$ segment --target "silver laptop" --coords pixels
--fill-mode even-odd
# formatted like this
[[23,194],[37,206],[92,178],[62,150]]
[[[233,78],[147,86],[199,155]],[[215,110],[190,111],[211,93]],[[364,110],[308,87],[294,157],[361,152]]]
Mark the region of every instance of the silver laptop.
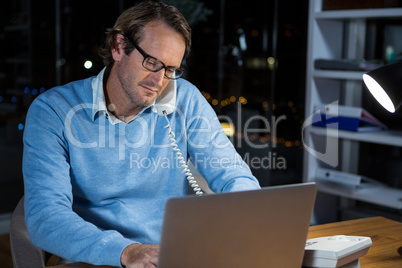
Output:
[[198,196],[192,196],[169,199],[166,205],[161,241],[158,267],[165,268],[209,268],[282,267],[290,268],[302,266],[303,255],[314,204],[316,192],[316,186],[313,182],[289,185],[269,187],[259,190]]

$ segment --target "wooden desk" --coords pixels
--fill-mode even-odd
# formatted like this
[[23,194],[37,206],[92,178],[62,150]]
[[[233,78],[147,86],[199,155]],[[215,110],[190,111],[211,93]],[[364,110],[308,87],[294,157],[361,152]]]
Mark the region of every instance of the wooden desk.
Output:
[[[361,219],[320,225],[310,227],[308,238],[337,235],[347,235],[366,236],[371,237],[373,244],[366,255],[360,258],[361,268],[385,268],[402,267],[402,256],[398,253],[398,249],[402,253],[402,223],[394,221],[381,217],[374,217],[372,218]],[[53,266],[55,268],[94,268],[107,267],[105,266],[95,266],[79,263],[65,265]]]

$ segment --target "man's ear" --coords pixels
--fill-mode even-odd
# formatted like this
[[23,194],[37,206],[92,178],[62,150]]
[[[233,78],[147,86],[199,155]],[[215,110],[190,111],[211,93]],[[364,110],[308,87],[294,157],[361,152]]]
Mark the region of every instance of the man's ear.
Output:
[[114,45],[111,50],[113,58],[116,62],[120,61],[123,56],[124,56],[125,52],[124,53],[125,43],[125,39],[123,35],[121,34],[116,34],[114,37]]

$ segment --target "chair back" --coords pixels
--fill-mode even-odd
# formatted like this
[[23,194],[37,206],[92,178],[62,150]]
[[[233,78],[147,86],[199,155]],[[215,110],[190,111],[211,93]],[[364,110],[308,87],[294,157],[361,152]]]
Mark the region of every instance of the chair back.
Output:
[[12,215],[10,225],[10,244],[13,264],[15,268],[40,267],[45,267],[45,257],[46,255],[44,251],[34,246],[30,240],[27,229],[25,224],[24,205],[24,198],[23,196],[17,205]]

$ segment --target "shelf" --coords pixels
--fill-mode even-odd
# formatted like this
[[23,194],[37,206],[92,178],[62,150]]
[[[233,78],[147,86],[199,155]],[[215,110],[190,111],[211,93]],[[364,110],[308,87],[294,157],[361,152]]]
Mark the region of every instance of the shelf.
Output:
[[317,182],[318,191],[333,195],[339,196],[378,205],[395,209],[402,210],[402,190],[389,187],[385,186],[381,186],[368,184],[357,188],[348,188],[341,185],[333,184],[322,182],[317,178],[313,179]]
[[400,18],[402,13],[402,8],[382,8],[380,9],[374,9],[352,10],[338,10],[328,11],[316,12],[313,16],[317,19],[368,19],[373,18],[377,19],[382,18]]
[[362,75],[367,72],[355,71],[343,71],[323,70],[316,70],[314,71],[313,72],[313,77],[319,78],[338,79],[357,80],[363,81],[362,79]]
[[381,131],[373,132],[355,132],[332,129],[328,129],[319,127],[311,127],[311,133],[315,135],[322,136],[326,136],[334,138],[346,139],[356,141],[378,144],[394,146],[402,147],[402,131],[390,130]]

